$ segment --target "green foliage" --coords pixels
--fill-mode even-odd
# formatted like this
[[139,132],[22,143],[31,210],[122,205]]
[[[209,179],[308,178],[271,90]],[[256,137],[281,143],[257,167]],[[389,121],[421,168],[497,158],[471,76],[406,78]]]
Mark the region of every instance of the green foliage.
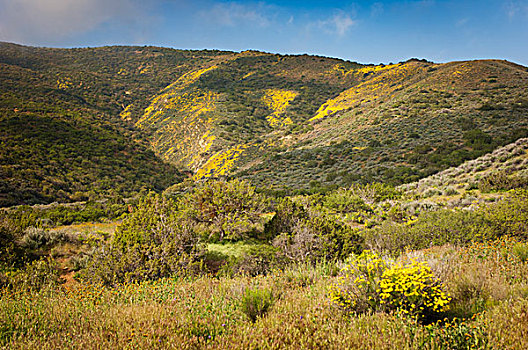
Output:
[[178,203],[180,219],[192,222],[198,232],[208,240],[217,241],[228,240],[233,241],[260,237],[264,229],[264,215],[270,208],[269,200],[263,195],[255,192],[254,186],[245,181],[233,180],[228,182],[220,181],[209,181],[200,185],[191,192],[183,196]]
[[22,234],[22,231],[20,227],[13,223],[14,222],[0,212],[0,270],[7,266],[10,266],[16,263],[19,259],[21,252],[18,248],[16,244],[16,240],[19,239]]
[[162,162],[150,151],[122,135],[111,125],[99,125],[95,122],[76,114],[60,116],[37,115],[32,113],[21,116],[8,116],[0,119],[0,143],[4,144],[0,149],[0,156],[2,168],[0,175],[3,179],[0,191],[3,195],[0,201],[0,206],[23,204],[50,203],[54,201],[70,202],[113,197],[117,193],[128,198],[145,188],[160,191],[175,182],[181,180],[181,174],[171,166]]
[[271,289],[265,288],[253,287],[255,288],[246,288],[242,295],[240,299],[241,307],[244,314],[254,323],[258,319],[264,316],[272,306],[275,300],[275,297]]
[[325,200],[323,205],[331,209],[337,213],[343,213],[361,211],[370,211],[371,209],[360,196],[356,194],[352,191],[343,189],[340,189],[325,196]]
[[278,252],[276,248],[266,244],[252,244],[242,251],[239,256],[231,256],[226,259],[225,264],[221,267],[220,272],[223,275],[233,276],[238,274],[242,275],[251,276],[264,275],[268,273],[275,265],[279,265],[280,263],[277,258]]
[[420,349],[436,349],[440,350],[457,349],[489,349],[488,333],[486,327],[481,324],[473,322],[473,319],[465,319],[455,318],[451,320],[446,319],[437,321],[428,325],[423,326],[419,323],[410,320],[406,322],[405,326],[409,333],[414,334],[418,333],[422,329],[421,335],[418,339],[418,345]]
[[57,287],[62,282],[56,262],[52,259],[48,257],[33,261],[28,263],[21,269],[6,273],[7,279],[4,283],[6,283],[8,288],[19,291],[30,291],[37,292],[44,289],[52,289]]
[[525,187],[528,187],[528,178],[524,177],[516,176],[510,176],[504,171],[496,171],[498,172],[493,172],[481,178],[478,182],[478,189],[483,192],[502,191]]
[[518,243],[513,246],[512,251],[512,252],[520,261],[524,262],[528,262],[528,244],[526,243]]
[[458,209],[452,210],[445,209],[424,213],[415,220],[404,224],[398,224],[386,222],[364,233],[366,246],[376,250],[396,253],[409,249],[422,249],[446,244],[465,245],[474,241],[480,242],[499,238],[505,236],[510,236],[525,239],[528,219],[528,204],[527,191],[520,189],[510,193],[506,198],[495,203],[481,206],[473,210],[462,210]]
[[181,221],[178,210],[174,201],[155,194],[150,194],[140,202],[132,214],[128,216],[117,229],[113,239],[108,246],[103,245],[95,254],[87,269],[83,271],[83,277],[89,280],[106,284],[112,284],[129,281],[157,279],[174,275],[192,273],[196,267],[203,250],[199,242],[199,237],[188,221]]
[[304,220],[308,218],[308,214],[303,206],[294,202],[288,197],[284,197],[276,199],[275,210],[275,214],[271,220],[266,223],[265,228],[265,235],[268,237],[275,237],[282,233],[290,233],[298,222],[300,220]]

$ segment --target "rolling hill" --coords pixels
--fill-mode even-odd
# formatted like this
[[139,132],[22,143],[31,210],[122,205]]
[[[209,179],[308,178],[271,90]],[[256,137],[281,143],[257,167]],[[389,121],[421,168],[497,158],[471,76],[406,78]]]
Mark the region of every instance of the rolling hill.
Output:
[[411,182],[478,157],[528,135],[528,69],[510,62],[497,60],[464,61],[439,64],[416,59],[389,65],[365,65],[333,58],[303,55],[280,55],[254,51],[232,52],[213,50],[178,50],[154,47],[112,47],[69,49],[36,48],[3,43],[0,47],[0,90],[1,170],[0,205],[76,200],[114,193],[129,196],[143,189],[161,190],[182,180],[186,172],[196,180],[218,177],[237,177],[249,179],[259,188],[274,191],[316,191],[357,182],[383,181],[396,185]]

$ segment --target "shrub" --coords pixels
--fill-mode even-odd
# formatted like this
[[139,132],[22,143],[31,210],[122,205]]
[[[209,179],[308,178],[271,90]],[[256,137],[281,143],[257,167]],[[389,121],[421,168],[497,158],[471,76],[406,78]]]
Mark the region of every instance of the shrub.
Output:
[[357,195],[351,191],[343,189],[340,189],[329,194],[325,198],[324,205],[329,208],[338,213],[343,213],[359,211],[370,211],[372,210],[359,195]]
[[238,257],[230,257],[225,265],[221,266],[221,272],[231,276],[239,274],[253,276],[265,274],[269,272],[272,267],[276,262],[277,249],[266,244],[261,244],[252,246],[245,251]]
[[113,240],[108,244],[103,244],[94,254],[92,261],[81,275],[91,281],[109,285],[123,282],[156,279],[178,274],[185,274],[196,267],[204,251],[192,224],[180,219],[175,202],[158,195],[149,195],[141,201],[132,214],[127,217],[117,229]]
[[508,176],[505,170],[500,170],[489,174],[480,179],[478,183],[478,188],[483,192],[501,191],[513,189],[518,188],[527,187],[528,183],[528,179],[526,177],[518,176]]
[[363,248],[363,238],[354,230],[338,221],[335,217],[327,215],[321,215],[298,221],[291,231],[277,236],[273,242],[273,245],[279,248],[285,257],[290,260],[296,262],[314,261],[322,259],[331,260],[341,260],[353,253],[359,253]]
[[255,322],[258,318],[262,317],[266,314],[273,304],[275,299],[273,293],[270,289],[266,288],[246,288],[240,299],[242,311],[251,321],[251,322]]
[[380,292],[381,303],[385,305],[390,309],[400,309],[405,312],[415,315],[427,316],[448,310],[451,298],[444,290],[443,286],[434,276],[430,268],[426,263],[413,261],[406,265],[402,265],[398,264],[384,271],[380,283]]
[[376,311],[388,311],[397,310],[415,316],[428,317],[448,310],[451,298],[444,290],[444,286],[435,278],[430,268],[426,263],[413,261],[407,264],[395,263],[369,251],[366,251],[351,260],[343,269],[344,275],[340,277],[338,283],[331,289],[331,297],[337,304],[348,310],[357,312]]
[[261,194],[255,192],[255,188],[247,182],[238,180],[226,181],[209,181],[196,188],[190,193],[182,197],[178,203],[180,220],[190,221],[195,226],[195,230],[205,238],[212,241],[233,240],[239,240],[258,237],[264,230],[263,214],[269,211],[269,203],[268,198]]
[[24,249],[28,249],[35,250],[43,247],[47,247],[55,245],[61,242],[71,242],[75,240],[65,233],[61,231],[51,231],[41,228],[29,227],[25,230],[20,242],[20,246]]
[[11,265],[17,261],[20,254],[15,243],[16,239],[21,235],[21,231],[19,227],[13,223],[10,219],[0,213],[0,268],[3,265]]
[[8,277],[8,284],[14,289],[32,291],[39,291],[43,289],[55,287],[62,282],[60,276],[57,266],[54,260],[50,258],[42,258],[44,259],[37,260],[27,264],[24,268],[17,271]]
[[455,318],[451,320],[444,319],[424,326],[414,320],[409,320],[404,324],[407,331],[411,334],[420,334],[418,344],[420,349],[488,349],[488,336],[485,325],[477,322],[473,319],[465,319]]
[[512,251],[512,252],[519,260],[523,262],[527,262],[528,260],[528,244],[526,243],[518,243],[513,246]]

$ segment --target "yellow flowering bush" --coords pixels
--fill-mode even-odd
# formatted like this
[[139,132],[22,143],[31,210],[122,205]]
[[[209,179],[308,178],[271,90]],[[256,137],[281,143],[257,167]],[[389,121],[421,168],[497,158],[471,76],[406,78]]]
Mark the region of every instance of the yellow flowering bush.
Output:
[[407,264],[396,263],[384,258],[373,252],[365,251],[360,255],[354,258],[342,269],[342,275],[338,278],[338,282],[332,286],[330,294],[333,301],[342,307],[351,311],[362,312],[371,310],[376,311],[386,311],[397,310],[410,315],[423,317],[448,310],[451,298],[447,293],[442,283],[435,277],[427,263],[412,261]]
[[412,261],[410,264],[404,265],[397,264],[384,271],[379,285],[380,289],[380,302],[385,305],[390,309],[399,309],[404,312],[412,314],[422,315],[441,312],[448,310],[451,297],[444,290],[444,286],[434,276],[429,266],[423,262]]

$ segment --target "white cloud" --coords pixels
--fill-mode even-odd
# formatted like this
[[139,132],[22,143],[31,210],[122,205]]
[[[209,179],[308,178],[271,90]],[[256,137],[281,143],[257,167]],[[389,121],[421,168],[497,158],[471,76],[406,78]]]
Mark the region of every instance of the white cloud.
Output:
[[145,6],[137,0],[0,0],[0,40],[15,41],[25,43],[32,43],[44,40],[49,41],[59,40],[72,35],[87,32],[106,22],[113,20],[132,21],[131,25],[141,23],[145,23],[150,19],[144,10]]
[[455,25],[457,27],[462,27],[466,25],[469,21],[469,18],[465,17],[466,18],[462,18],[457,21]]
[[336,34],[339,36],[344,36],[352,26],[356,25],[357,21],[353,20],[350,15],[343,12],[340,12],[327,19],[318,22],[318,27],[332,34]]
[[201,11],[200,14],[203,20],[222,26],[233,27],[243,23],[245,25],[250,24],[264,27],[269,25],[270,21],[266,15],[266,6],[261,3],[259,4],[249,5],[233,2],[228,3],[220,3],[216,4],[210,9],[205,11]]

